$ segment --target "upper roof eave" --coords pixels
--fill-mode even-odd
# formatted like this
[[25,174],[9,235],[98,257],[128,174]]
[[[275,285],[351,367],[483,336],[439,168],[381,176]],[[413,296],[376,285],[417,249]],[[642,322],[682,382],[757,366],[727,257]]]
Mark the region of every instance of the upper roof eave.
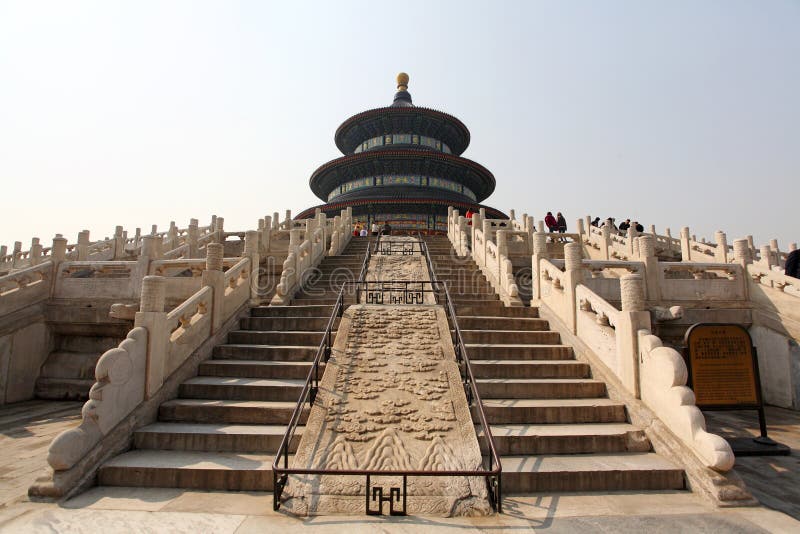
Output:
[[388,107],[375,108],[358,113],[345,120],[337,129],[335,135],[335,142],[340,151],[345,154],[351,154],[362,139],[357,142],[346,142],[346,137],[350,130],[364,123],[378,119],[382,116],[407,116],[420,115],[447,123],[453,127],[460,135],[442,141],[447,142],[454,154],[459,155],[465,151],[470,141],[470,133],[466,126],[457,118],[447,113],[434,109],[416,106],[404,107],[386,106]]

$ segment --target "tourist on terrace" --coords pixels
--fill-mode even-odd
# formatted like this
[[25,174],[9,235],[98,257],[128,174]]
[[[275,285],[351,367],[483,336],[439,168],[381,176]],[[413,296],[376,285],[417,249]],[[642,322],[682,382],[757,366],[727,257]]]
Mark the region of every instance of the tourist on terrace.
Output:
[[380,228],[377,222],[376,221],[372,223],[371,228],[371,235],[373,236],[377,236]]
[[636,221],[633,222],[633,226],[639,234],[644,232],[644,228],[642,224],[641,224]]
[[544,220],[545,225],[548,227],[548,232],[553,233],[557,232],[558,228],[558,223],[556,219],[552,214],[553,213],[548,211],[546,216]]
[[619,233],[619,231],[617,227],[614,223],[614,218],[610,217],[604,222],[603,227],[608,227],[611,229],[612,233]]
[[472,225],[473,212],[468,207],[465,217],[467,221],[467,225],[470,226]]
[[794,250],[789,253],[786,260],[785,265],[785,275],[790,276],[796,278],[800,278],[800,250]]
[[[560,233],[566,233],[567,227],[567,223],[564,217],[561,212],[557,212],[557,231]],[[560,241],[564,242],[567,240],[564,238],[560,238]]]
[[592,225],[590,226],[599,227],[600,225],[600,219],[598,215],[590,224]]
[[366,237],[368,236],[368,232],[365,226],[360,230],[359,235],[361,237]]
[[622,222],[619,226],[619,231],[625,233],[630,228],[631,224],[631,222],[629,218]]
[[353,237],[358,237],[360,234],[360,227],[359,225],[355,225],[353,232]]
[[383,235],[391,235],[392,228],[388,222],[388,221],[383,225],[381,233]]

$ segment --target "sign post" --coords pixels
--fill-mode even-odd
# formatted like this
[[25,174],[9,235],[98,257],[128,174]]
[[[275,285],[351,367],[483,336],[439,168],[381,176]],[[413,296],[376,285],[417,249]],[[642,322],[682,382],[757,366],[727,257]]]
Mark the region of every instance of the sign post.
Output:
[[747,330],[739,324],[698,323],[690,327],[685,336],[685,357],[689,373],[689,385],[694,391],[698,408],[710,411],[733,410],[756,410],[759,418],[760,436],[753,439],[757,446],[734,447],[735,443],[730,443],[737,454],[789,454],[789,449],[768,437],[759,373],[756,350]]

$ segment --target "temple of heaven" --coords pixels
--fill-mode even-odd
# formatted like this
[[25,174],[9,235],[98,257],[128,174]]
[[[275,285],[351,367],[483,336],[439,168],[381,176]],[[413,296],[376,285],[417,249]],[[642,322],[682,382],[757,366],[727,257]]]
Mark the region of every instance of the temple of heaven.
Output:
[[310,188],[325,204],[307,209],[295,217],[301,219],[313,217],[317,207],[331,217],[352,206],[354,222],[361,225],[389,223],[394,230],[427,233],[446,233],[448,205],[464,213],[485,208],[487,218],[508,218],[501,211],[479,204],[495,190],[495,179],[491,172],[479,164],[461,156],[469,144],[470,132],[460,120],[448,114],[431,109],[414,106],[408,88],[409,75],[401,72],[397,77],[397,90],[392,105],[362,112],[345,120],[336,131],[335,143],[344,156],[328,162],[316,169],[310,177]]

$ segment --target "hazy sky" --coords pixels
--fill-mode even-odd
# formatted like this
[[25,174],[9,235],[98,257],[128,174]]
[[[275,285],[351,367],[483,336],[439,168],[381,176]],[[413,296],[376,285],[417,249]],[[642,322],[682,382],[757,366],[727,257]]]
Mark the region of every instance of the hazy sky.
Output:
[[675,234],[686,224],[701,237],[725,229],[730,242],[751,232],[758,243],[777,236],[783,249],[789,241],[799,241],[800,159],[800,3],[794,1],[604,1],[502,2],[380,1],[337,2],[0,1],[0,245],[39,236],[47,245],[57,231],[74,241],[79,229],[91,229],[93,239],[112,234],[115,225],[165,228],[172,219],[184,227],[191,216],[207,223],[212,213],[225,217],[227,229],[253,228],[262,215],[291,208],[295,212],[320,202],[309,190],[308,179],[315,168],[339,155],[332,140],[336,127],[351,114],[392,103],[397,71],[408,71],[414,103],[452,113],[470,128],[473,142],[464,155],[493,171],[498,187],[486,204],[542,217],[547,210],[562,211],[570,223],[584,214],[634,218],[646,225],[670,226]]

